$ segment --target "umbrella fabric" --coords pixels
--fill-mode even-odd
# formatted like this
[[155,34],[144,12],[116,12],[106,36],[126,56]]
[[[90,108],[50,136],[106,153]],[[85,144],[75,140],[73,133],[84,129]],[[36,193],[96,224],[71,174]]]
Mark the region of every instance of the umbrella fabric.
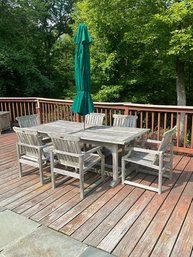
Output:
[[73,112],[83,115],[89,114],[89,113],[94,111],[94,107],[92,99],[90,93],[90,55],[89,46],[92,41],[91,37],[90,36],[86,25],[84,24],[80,24],[78,28],[77,32],[75,36],[76,51],[75,54],[75,74],[76,90],[77,90],[75,98],[72,107]]

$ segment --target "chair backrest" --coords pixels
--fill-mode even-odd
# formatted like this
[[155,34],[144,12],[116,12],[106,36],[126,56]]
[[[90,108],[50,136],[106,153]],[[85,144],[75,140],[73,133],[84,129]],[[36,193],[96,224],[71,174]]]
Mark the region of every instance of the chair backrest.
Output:
[[103,121],[105,116],[105,114],[101,113],[89,113],[91,114],[87,114],[85,117],[85,124],[88,125],[95,125],[99,126],[103,125]]
[[81,153],[81,149],[80,138],[67,134],[62,134],[50,133],[49,136],[51,138],[54,148],[54,152],[56,155],[59,163],[73,167],[75,167],[79,166],[79,157]]
[[28,129],[23,128],[13,127],[13,129],[16,133],[18,139],[18,143],[21,147],[22,151],[22,154],[24,154],[29,157],[38,158],[38,149],[31,146],[42,146],[42,142],[37,131],[33,131]]
[[[162,140],[158,148],[158,151],[163,151],[164,153],[167,149],[169,145],[170,143],[171,145],[172,136],[176,129],[176,126],[171,129],[167,131],[163,134]],[[158,158],[158,156],[156,156],[154,162],[155,165],[157,165],[159,161]]]
[[39,125],[38,115],[36,114],[32,114],[34,115],[20,116],[16,117],[17,122],[18,121],[20,128],[31,127]]
[[120,127],[134,127],[132,128],[136,127],[136,121],[138,117],[134,115],[125,115],[117,114],[113,114],[113,126]]
[[168,147],[168,146],[171,142],[172,136],[176,129],[176,126],[171,129],[167,131],[163,134],[162,140],[159,146],[158,150],[161,151],[166,151]]

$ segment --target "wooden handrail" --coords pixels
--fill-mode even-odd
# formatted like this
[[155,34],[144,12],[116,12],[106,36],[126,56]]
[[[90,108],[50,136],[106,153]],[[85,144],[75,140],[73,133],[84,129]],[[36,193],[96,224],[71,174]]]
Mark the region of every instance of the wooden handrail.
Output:
[[[178,152],[193,153],[193,106],[158,105],[144,104],[138,104],[127,102],[114,103],[102,102],[94,102],[95,112],[101,113],[105,113],[105,125],[113,125],[113,114],[138,115],[137,123],[137,127],[145,128],[149,128],[150,130],[148,137],[153,139],[160,140],[163,133],[177,124],[177,133],[174,139],[175,144],[175,148]],[[78,115],[73,113],[71,107],[73,101],[71,100],[54,99],[30,97],[0,97],[0,111],[9,111],[12,124],[16,124],[16,117],[19,116],[28,115],[37,113],[42,124],[43,123],[49,122],[60,119],[82,122],[83,118]],[[184,122],[182,127],[182,121]]]

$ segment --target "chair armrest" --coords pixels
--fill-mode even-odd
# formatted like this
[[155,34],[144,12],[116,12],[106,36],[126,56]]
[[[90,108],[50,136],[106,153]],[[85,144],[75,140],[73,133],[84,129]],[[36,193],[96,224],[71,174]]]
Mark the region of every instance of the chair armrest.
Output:
[[54,150],[50,150],[55,154],[57,154],[57,153],[62,155],[66,155],[74,157],[79,157],[83,154],[72,153],[59,150],[53,149]]
[[22,143],[18,142],[17,144],[20,146],[24,146],[36,149],[43,149],[44,148],[43,144],[42,146],[36,146]]
[[126,155],[122,157],[124,159],[130,156],[132,152],[133,151],[145,153],[150,153],[154,155],[159,155],[161,154],[162,156],[163,152],[162,151],[158,151],[149,149],[134,147],[131,147],[129,151]]
[[160,151],[148,149],[143,148],[133,147],[132,150],[139,152],[150,153],[155,154],[159,154],[164,152]]
[[53,143],[51,142],[49,143],[47,143],[42,146],[44,148],[48,147],[53,146]]
[[160,144],[162,142],[158,140],[147,139],[146,141],[145,139],[145,142],[155,144]]
[[102,147],[100,146],[96,146],[98,147],[95,147],[83,153],[85,154],[82,155],[88,155],[92,153],[96,152],[102,149]]

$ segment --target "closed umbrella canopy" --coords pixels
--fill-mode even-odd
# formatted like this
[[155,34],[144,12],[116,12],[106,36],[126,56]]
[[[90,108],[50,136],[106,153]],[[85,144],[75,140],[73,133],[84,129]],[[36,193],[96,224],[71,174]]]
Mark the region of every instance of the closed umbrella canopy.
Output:
[[92,99],[90,93],[90,55],[89,46],[92,41],[91,37],[90,36],[86,25],[84,24],[80,24],[78,28],[77,32],[75,36],[76,51],[75,54],[75,74],[76,90],[77,90],[75,98],[72,107],[73,112],[83,115],[82,116],[94,111],[94,107]]

